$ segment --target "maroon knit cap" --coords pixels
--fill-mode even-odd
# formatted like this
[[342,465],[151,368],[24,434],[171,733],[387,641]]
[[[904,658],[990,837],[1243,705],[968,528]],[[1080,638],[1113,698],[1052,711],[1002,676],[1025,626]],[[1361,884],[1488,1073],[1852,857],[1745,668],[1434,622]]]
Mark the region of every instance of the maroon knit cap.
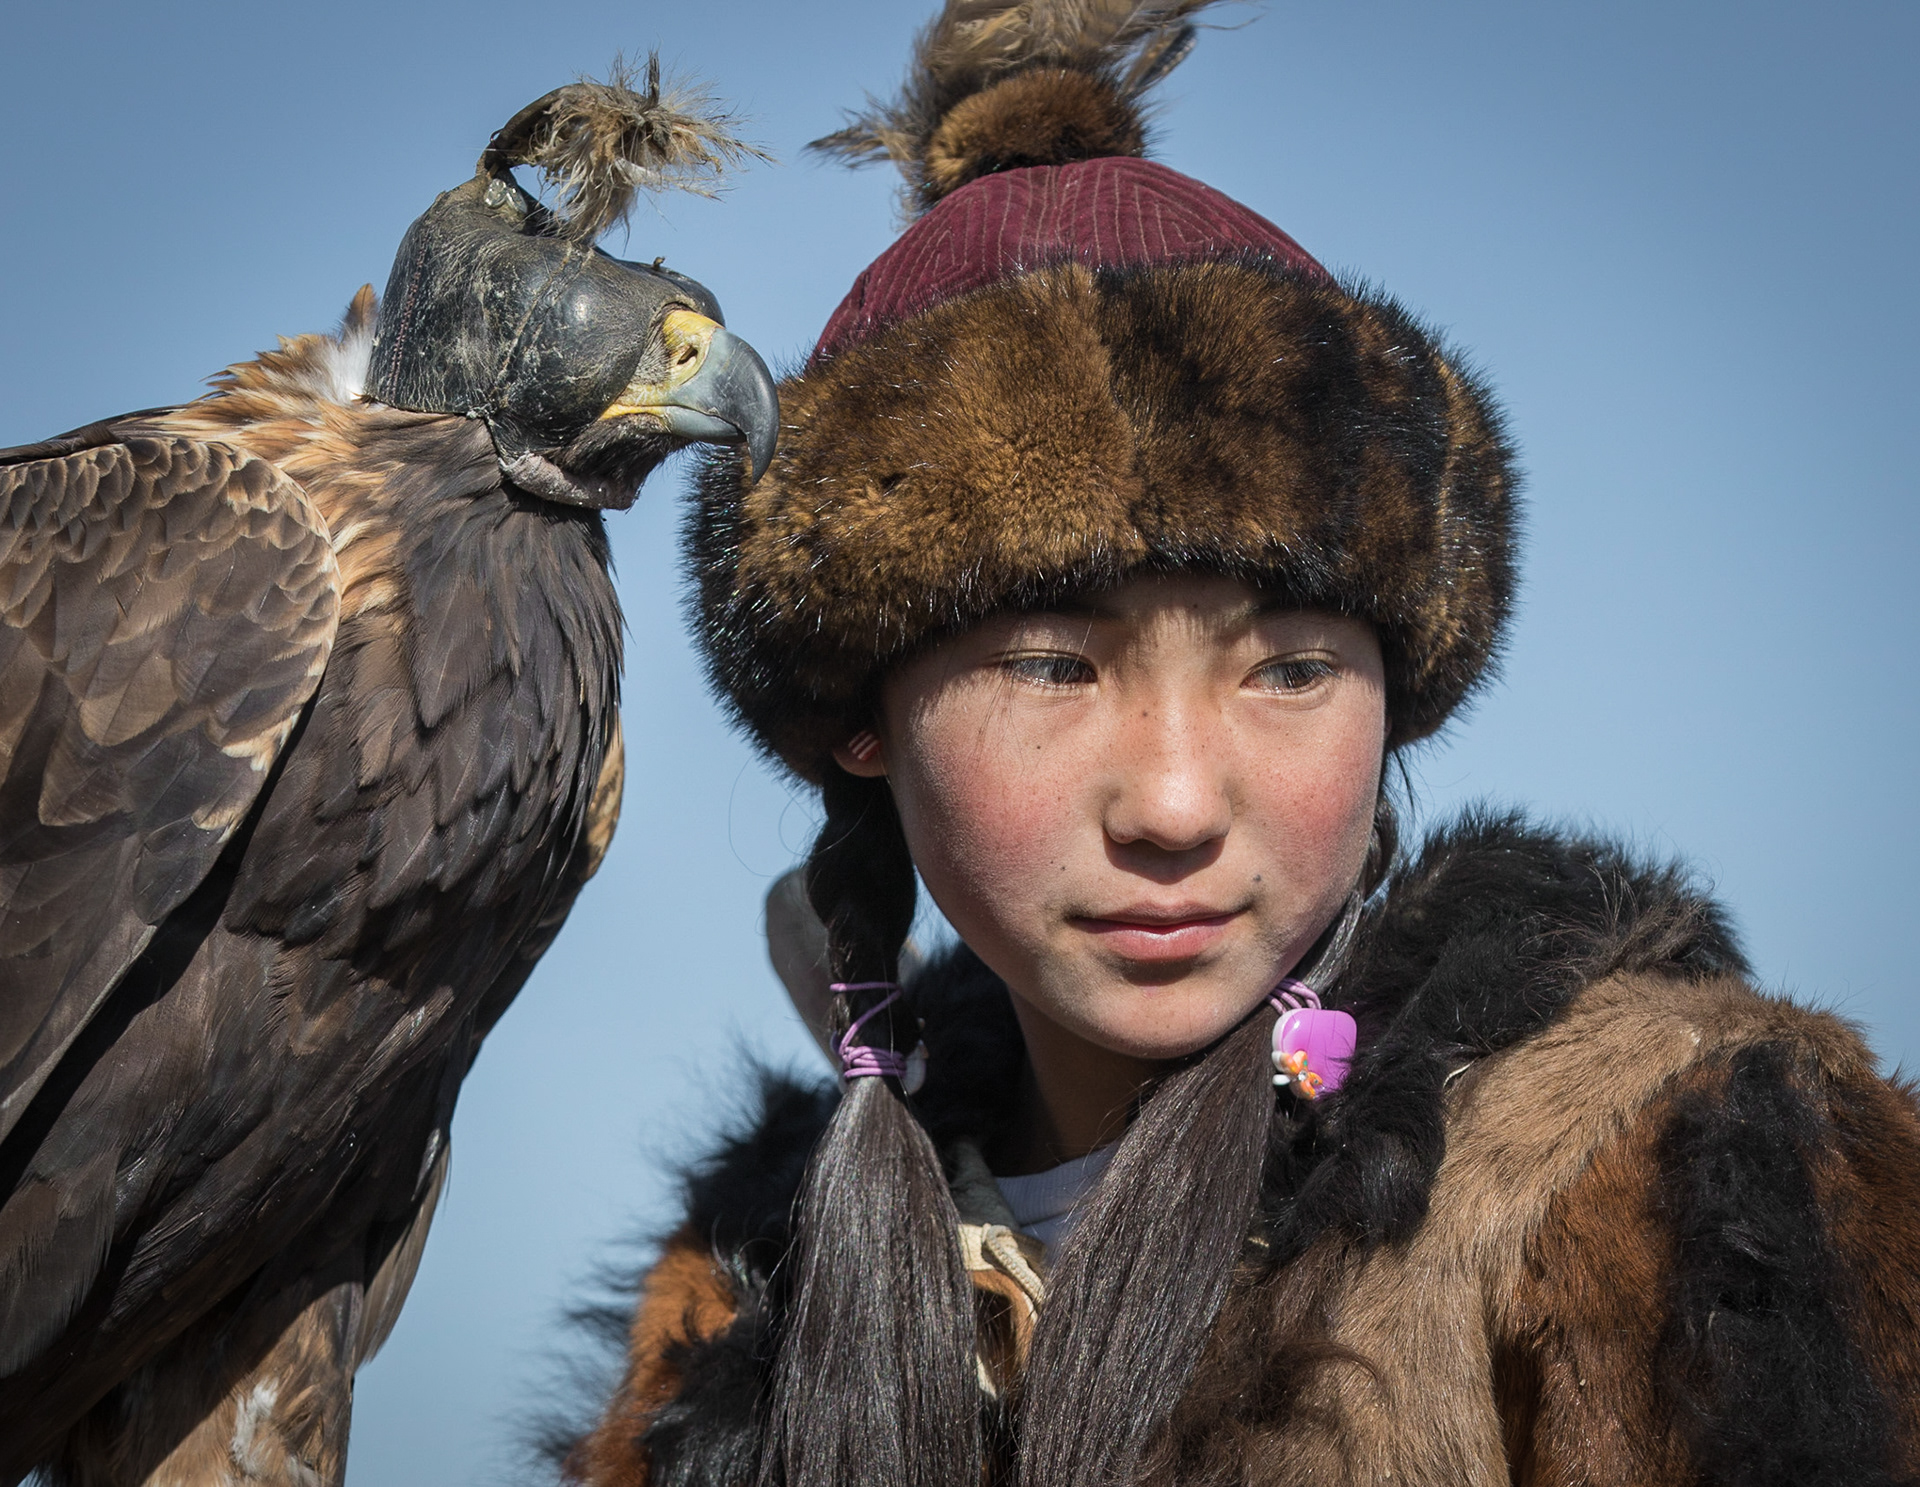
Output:
[[1276,225],[1215,189],[1157,163],[1129,156],[1109,156],[1061,164],[1006,170],[979,177],[939,200],[861,274],[830,319],[812,356],[816,362],[954,297],[1029,270],[1075,260],[1095,268],[1187,263],[1256,254],[1320,278],[1330,277],[1319,263]]

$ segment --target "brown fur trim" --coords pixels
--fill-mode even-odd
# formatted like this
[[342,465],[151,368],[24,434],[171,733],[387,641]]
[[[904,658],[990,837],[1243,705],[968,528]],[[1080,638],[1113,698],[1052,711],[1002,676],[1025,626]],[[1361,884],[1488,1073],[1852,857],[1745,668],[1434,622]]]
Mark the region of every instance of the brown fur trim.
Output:
[[920,36],[903,95],[890,105],[873,103],[840,131],[810,146],[856,164],[890,157],[906,176],[911,206],[921,211],[962,184],[996,170],[1118,155],[1139,156],[1146,147],[1140,100],[1192,50],[1195,16],[1217,0],[952,0]]
[[1913,1084],[1888,1082],[1856,1073],[1836,1080],[1827,1105],[1835,1136],[1833,1149],[1817,1154],[1810,1167],[1817,1203],[1830,1224],[1831,1240],[1845,1274],[1846,1289],[1855,1299],[1854,1323],[1858,1348],[1894,1412],[1899,1441],[1895,1467],[1902,1477],[1920,1478],[1920,1107]]
[[[1495,1348],[1515,1479],[1542,1485],[1707,1480],[1880,1481],[1883,1465],[1907,1481],[1915,1466],[1916,1224],[1919,1125],[1904,1094],[1874,1077],[1864,1050],[1834,1036],[1830,1020],[1807,1014],[1773,1024],[1789,1038],[1722,1046],[1680,1075],[1551,1207],[1532,1239]],[[1906,1457],[1887,1464],[1875,1426],[1881,1404],[1896,1414]],[[1754,1098],[1776,1072],[1792,1071],[1772,1088],[1774,1107]],[[1717,1353],[1718,1375],[1699,1366],[1702,1339]],[[1872,1129],[1865,1146],[1842,1133]],[[1821,1413],[1838,1396],[1841,1419]]]
[[1584,1176],[1552,1200],[1519,1268],[1495,1346],[1495,1385],[1514,1479],[1545,1487],[1590,1483],[1689,1480],[1688,1459],[1660,1400],[1653,1361],[1666,1316],[1665,1289],[1673,1267],[1672,1246],[1658,1215],[1660,1140],[1673,1099],[1721,1083],[1722,1071],[1698,1066],[1681,1075],[1667,1096],[1594,1157]]
[[1851,1077],[1802,1040],[1768,1039],[1730,1048],[1717,1060],[1711,1087],[1680,1093],[1662,1136],[1657,1206],[1675,1258],[1663,1295],[1669,1312],[1653,1368],[1660,1400],[1706,1481],[1795,1484],[1799,1487],[1885,1487],[1914,1480],[1894,1467],[1899,1430],[1857,1337],[1855,1289],[1830,1241],[1830,1217],[1818,1199],[1810,1168],[1833,1151],[1830,1102]]
[[655,1412],[681,1389],[680,1353],[688,1343],[716,1336],[731,1326],[739,1306],[732,1286],[716,1264],[710,1247],[685,1228],[670,1240],[645,1280],[629,1335],[626,1371],[599,1424],[574,1448],[565,1465],[566,1478],[593,1487],[646,1487],[650,1469],[643,1438]]
[[[1618,976],[1593,985],[1547,1031],[1472,1068],[1452,1090],[1447,1150],[1427,1221],[1406,1244],[1365,1250],[1329,1238],[1270,1283],[1235,1298],[1166,1441],[1153,1480],[1240,1479],[1277,1483],[1441,1482],[1507,1484],[1510,1449],[1527,1450],[1511,1427],[1540,1406],[1527,1398],[1543,1366],[1536,1348],[1546,1316],[1597,1317],[1602,1277],[1542,1276],[1547,1256],[1619,1189],[1647,1176],[1641,1147],[1657,1138],[1675,1084],[1704,1061],[1762,1042],[1792,1045],[1814,1066],[1842,1077],[1871,1076],[1871,1057],[1844,1022],[1759,995],[1733,979],[1690,982],[1659,976]],[[1645,1389],[1606,1399],[1595,1392],[1607,1374],[1585,1371],[1574,1379],[1584,1429],[1603,1411],[1630,1418]],[[1598,1260],[1631,1278],[1649,1262],[1632,1239],[1603,1251]],[[1546,1481],[1578,1477],[1585,1457],[1577,1453]],[[1577,1287],[1542,1310],[1541,1285]],[[1634,1470],[1624,1480],[1660,1480],[1657,1472]],[[1631,1206],[1612,1222],[1633,1222]]]
[[765,478],[743,491],[738,460],[711,462],[690,531],[715,679],[762,741],[805,776],[818,778],[829,748],[863,723],[881,668],[1007,605],[1028,605],[1147,569],[1200,568],[1227,573],[1377,624],[1386,648],[1394,743],[1430,734],[1483,676],[1497,648],[1510,601],[1516,476],[1496,405],[1475,377],[1393,302],[1249,261],[1095,272],[1070,264],[1004,281],[887,329],[782,385],[782,444]]

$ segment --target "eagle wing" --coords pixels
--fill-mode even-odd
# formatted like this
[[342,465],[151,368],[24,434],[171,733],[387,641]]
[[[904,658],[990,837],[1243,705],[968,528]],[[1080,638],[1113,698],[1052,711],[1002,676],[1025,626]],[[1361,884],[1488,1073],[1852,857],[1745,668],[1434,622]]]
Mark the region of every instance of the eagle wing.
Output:
[[227,445],[166,437],[120,437],[105,423],[46,444],[0,452],[0,1138],[4,1138],[65,1051],[170,913],[186,901],[249,812],[327,664],[340,606],[338,576],[326,523],[303,490],[275,465]]

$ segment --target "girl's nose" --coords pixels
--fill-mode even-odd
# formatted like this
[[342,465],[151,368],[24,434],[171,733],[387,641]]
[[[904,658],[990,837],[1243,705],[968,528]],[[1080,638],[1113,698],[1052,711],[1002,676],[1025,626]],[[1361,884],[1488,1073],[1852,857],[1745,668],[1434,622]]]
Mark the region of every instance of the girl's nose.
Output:
[[1118,845],[1146,843],[1168,852],[1187,852],[1226,836],[1232,821],[1232,803],[1222,770],[1222,752],[1210,747],[1204,725],[1190,710],[1172,707],[1136,707],[1116,738],[1109,764],[1111,783],[1102,823],[1109,838]]

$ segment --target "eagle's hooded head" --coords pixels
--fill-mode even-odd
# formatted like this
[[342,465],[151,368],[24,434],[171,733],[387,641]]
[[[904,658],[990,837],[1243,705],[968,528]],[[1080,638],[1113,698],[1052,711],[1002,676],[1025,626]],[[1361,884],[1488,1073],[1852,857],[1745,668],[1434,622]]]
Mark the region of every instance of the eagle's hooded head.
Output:
[[[698,95],[662,93],[656,59],[641,93],[617,67],[610,83],[582,82],[556,90],[526,107],[494,135],[470,180],[443,194],[410,228],[396,257],[375,330],[368,394],[403,409],[458,414],[485,422],[506,478],[530,495],[575,506],[625,508],[644,478],[672,450],[690,441],[744,444],[756,479],[772,455],[779,413],[772,378],[754,349],[724,328],[718,302],[704,286],[661,265],[622,261],[594,246],[599,235],[626,217],[638,189],[671,186],[700,190],[726,165],[750,152]],[[520,164],[538,166],[563,194],[552,211],[519,186],[510,172]]]

